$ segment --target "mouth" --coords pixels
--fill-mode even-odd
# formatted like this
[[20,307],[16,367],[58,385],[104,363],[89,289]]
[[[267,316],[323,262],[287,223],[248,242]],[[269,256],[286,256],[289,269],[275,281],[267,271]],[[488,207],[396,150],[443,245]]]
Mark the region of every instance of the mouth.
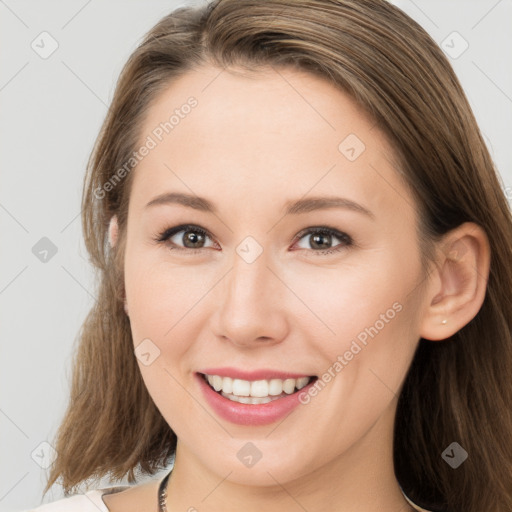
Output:
[[213,391],[225,398],[233,402],[237,402],[242,404],[257,405],[266,404],[297,393],[306,386],[317,380],[318,376],[306,376],[298,378],[247,380],[217,375],[212,375],[201,373],[197,373]]

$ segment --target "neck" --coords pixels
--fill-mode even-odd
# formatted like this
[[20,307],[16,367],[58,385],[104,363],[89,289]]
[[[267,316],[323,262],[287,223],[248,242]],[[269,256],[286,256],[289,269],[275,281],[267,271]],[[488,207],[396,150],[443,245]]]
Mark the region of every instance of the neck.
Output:
[[305,470],[298,478],[281,481],[263,468],[258,469],[268,475],[268,485],[247,485],[230,480],[231,470],[222,474],[206,466],[186,445],[178,443],[174,467],[167,486],[167,512],[182,510],[208,512],[225,512],[229,510],[242,510],[246,512],[280,512],[294,509],[313,510],[317,512],[408,512],[414,510],[404,498],[394,474],[392,446],[392,429],[396,404],[388,409],[362,438],[346,452],[312,471]]

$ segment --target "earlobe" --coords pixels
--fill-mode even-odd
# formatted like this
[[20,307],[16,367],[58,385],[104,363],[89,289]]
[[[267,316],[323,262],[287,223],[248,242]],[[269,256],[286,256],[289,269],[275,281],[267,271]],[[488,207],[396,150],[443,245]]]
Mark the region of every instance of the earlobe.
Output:
[[422,322],[420,337],[434,341],[442,340],[450,337],[466,325],[476,316],[482,305],[485,297],[490,265],[490,248],[487,236],[482,228],[476,224],[467,222],[448,233],[442,239],[434,277],[428,289],[427,303]]
[[[113,215],[110,220],[108,231],[108,235],[110,247],[113,248],[117,245],[118,235],[119,230],[118,225],[117,216]],[[123,307],[124,305],[124,310],[127,316],[129,316],[128,305],[125,297]]]
[[111,248],[115,247],[116,243],[117,243],[118,233],[118,227],[117,216],[113,215],[110,220],[109,229],[109,243]]

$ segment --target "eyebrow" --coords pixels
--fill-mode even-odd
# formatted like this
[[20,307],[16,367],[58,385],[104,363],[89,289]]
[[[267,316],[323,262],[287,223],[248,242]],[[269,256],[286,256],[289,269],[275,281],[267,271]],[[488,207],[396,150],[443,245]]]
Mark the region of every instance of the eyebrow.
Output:
[[[295,201],[289,201],[285,204],[284,213],[293,215],[307,213],[312,211],[336,208],[346,209],[363,214],[375,220],[375,216],[370,210],[358,203],[346,198],[331,196],[322,196],[306,198]],[[199,196],[175,192],[168,192],[155,197],[147,204],[145,208],[158,205],[178,204],[187,207],[201,211],[215,214],[218,213],[217,208],[208,200]]]

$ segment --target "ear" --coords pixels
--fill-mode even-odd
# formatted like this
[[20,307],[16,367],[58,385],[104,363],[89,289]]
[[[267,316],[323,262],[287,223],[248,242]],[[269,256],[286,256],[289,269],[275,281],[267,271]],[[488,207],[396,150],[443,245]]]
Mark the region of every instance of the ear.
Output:
[[468,324],[477,314],[483,303],[486,292],[490,266],[490,246],[486,233],[481,227],[474,223],[467,222],[447,233],[439,243],[439,255],[427,289],[427,298],[426,307],[422,320],[420,336],[433,341],[446,339]]
[[117,243],[118,233],[118,227],[117,216],[113,215],[110,220],[109,229],[109,241],[111,248],[115,247],[116,243]]

